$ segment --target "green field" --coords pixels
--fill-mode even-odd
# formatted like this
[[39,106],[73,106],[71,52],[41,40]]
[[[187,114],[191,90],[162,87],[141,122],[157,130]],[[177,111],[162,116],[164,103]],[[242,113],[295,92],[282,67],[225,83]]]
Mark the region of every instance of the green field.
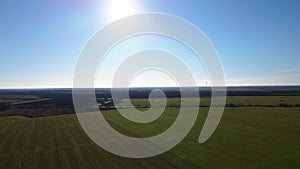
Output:
[[[83,131],[78,122],[75,115],[64,115],[35,118],[27,118],[19,116],[5,117],[0,117],[0,169],[9,169],[28,168],[32,169],[49,168],[73,169],[80,168],[87,169],[91,168],[118,169],[124,169],[159,168],[163,169],[174,168],[202,168],[206,169],[217,168],[267,168],[299,168],[300,164],[300,108],[294,107],[289,108],[275,107],[238,107],[236,108],[226,108],[220,124],[216,131],[210,139],[202,145],[197,142],[208,108],[201,108],[195,125],[187,137],[178,145],[170,151],[158,156],[144,159],[132,159],[115,156],[103,150],[93,143]],[[151,123],[142,125],[128,121],[119,115],[116,110],[104,111],[103,113],[112,126],[119,131],[131,136],[142,137],[154,135],[163,131],[171,125],[177,114],[178,108],[167,108],[165,113],[159,118]]]
[[[300,107],[300,96],[227,96],[226,99],[226,104],[233,104],[239,107],[282,107],[282,105],[288,105],[296,107]],[[146,99],[131,99],[132,104],[138,106],[150,106],[149,99],[144,98]],[[203,106],[210,106],[211,97],[201,97],[200,101],[200,105]],[[167,104],[171,106],[176,105],[180,105],[181,100],[178,98],[168,98],[168,102]],[[189,105],[193,106],[199,104],[192,98],[182,98],[183,102],[185,102]],[[128,105],[129,101],[128,99],[124,99],[121,103],[119,103],[120,106],[124,106]],[[159,104],[159,103],[163,102],[161,98],[156,98],[152,100]]]
[[51,99],[47,98],[43,98],[41,99],[27,100],[18,100],[11,103],[12,105],[25,104],[31,103],[44,101],[49,100]]
[[19,101],[19,100],[5,99],[0,99],[0,103],[14,103]]
[[1,98],[0,103],[10,103],[12,105],[24,104],[38,102],[49,100],[51,99],[48,98],[44,98],[40,99],[34,99],[24,100],[8,99],[2,99]]

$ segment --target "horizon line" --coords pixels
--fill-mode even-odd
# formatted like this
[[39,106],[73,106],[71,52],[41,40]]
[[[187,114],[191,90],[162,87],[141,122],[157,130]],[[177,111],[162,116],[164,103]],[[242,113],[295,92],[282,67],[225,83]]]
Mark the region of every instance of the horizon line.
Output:
[[[213,86],[216,87],[291,87],[295,86],[296,87],[300,87],[300,84],[258,84],[256,85],[251,84],[247,85],[235,85],[217,86]],[[41,87],[0,87],[0,90],[25,89],[72,89],[75,87],[52,86],[54,87],[48,86],[50,87],[43,87],[39,86]],[[130,88],[181,88],[177,86],[135,86],[131,87],[113,87],[119,89]],[[213,87],[209,85],[207,86],[182,86],[182,88],[192,88],[196,87],[198,88]],[[94,89],[111,89],[112,87],[94,87]],[[83,87],[82,87],[80,88],[75,88],[78,89],[88,89]]]

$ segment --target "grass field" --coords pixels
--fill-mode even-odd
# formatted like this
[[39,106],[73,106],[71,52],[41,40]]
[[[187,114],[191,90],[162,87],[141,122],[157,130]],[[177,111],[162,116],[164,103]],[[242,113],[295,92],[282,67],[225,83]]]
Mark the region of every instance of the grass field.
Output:
[[11,103],[13,105],[25,104],[39,102],[43,101],[50,100],[49,98],[41,98],[43,99],[39,99],[27,100],[18,100]]
[[[246,106],[261,107],[259,106],[265,107],[269,107],[267,106],[273,107],[280,106],[283,104],[300,107],[300,96],[227,96],[226,100],[226,104],[231,104],[229,103],[239,106]],[[131,99],[132,105],[150,106],[149,100],[145,98],[146,99]],[[201,97],[200,101],[200,105],[203,106],[209,106],[210,104],[211,98],[209,97]],[[178,98],[168,98],[168,104],[172,106],[173,105],[180,105],[180,101],[182,101]],[[192,98],[184,98],[183,101],[192,106],[194,105],[198,105],[198,103]],[[128,99],[124,99],[119,105],[124,106],[128,105],[129,100]],[[162,102],[162,99],[158,98],[154,98],[153,101],[158,103]]]
[[0,102],[1,103],[14,103],[20,101],[18,100],[5,99],[1,99]]
[[24,104],[38,102],[49,100],[51,99],[48,98],[44,98],[40,99],[34,99],[24,100],[8,99],[2,99],[1,98],[0,103],[10,103],[12,105]]
[[[202,145],[197,142],[208,108],[201,108],[195,125],[187,137],[178,145],[168,152],[158,156],[144,159],[132,159],[115,156],[103,150],[93,143],[83,131],[78,122],[75,115],[67,115],[53,116],[38,118],[27,118],[19,116],[5,117],[0,117],[0,169],[9,169],[28,168],[33,169],[47,168],[51,169],[56,168],[66,169],[70,168],[74,169],[79,168],[87,169],[91,168],[118,169],[162,168],[160,169],[177,168],[202,168],[206,169],[217,168],[286,168],[299,168],[300,164],[300,108],[294,107],[290,108],[272,107],[239,107],[237,108],[226,108],[220,124],[216,131],[210,139]],[[155,121],[151,123],[142,125],[128,121],[119,115],[116,110],[104,111],[103,113],[112,126],[116,129],[128,135],[142,137],[154,135],[163,131],[171,125],[177,114],[178,108],[167,108],[165,113]],[[244,99],[252,99],[248,97]]]

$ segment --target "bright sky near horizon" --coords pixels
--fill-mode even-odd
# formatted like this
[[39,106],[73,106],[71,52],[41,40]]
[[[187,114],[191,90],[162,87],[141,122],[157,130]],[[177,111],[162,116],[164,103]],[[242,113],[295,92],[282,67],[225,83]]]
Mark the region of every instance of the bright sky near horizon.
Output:
[[[72,87],[73,74],[78,57],[85,44],[94,33],[107,24],[117,19],[133,14],[147,12],[158,12],[167,13],[181,17],[191,22],[204,32],[216,49],[222,62],[226,79],[227,85],[300,85],[300,1],[296,0],[279,1],[244,0],[246,1],[230,0],[226,1],[178,0],[90,0],[83,1],[75,0],[49,0],[37,1],[33,0],[23,1],[0,1],[0,88],[24,88],[47,87]],[[135,81],[135,86],[167,86],[172,84],[165,75],[157,76],[148,72],[144,74],[150,78],[146,82],[139,76]],[[198,85],[205,85],[208,80],[200,77]],[[109,87],[107,82],[103,83],[99,79],[99,87]],[[194,65],[192,61],[187,60],[188,64]],[[154,44],[150,41],[146,45]]]

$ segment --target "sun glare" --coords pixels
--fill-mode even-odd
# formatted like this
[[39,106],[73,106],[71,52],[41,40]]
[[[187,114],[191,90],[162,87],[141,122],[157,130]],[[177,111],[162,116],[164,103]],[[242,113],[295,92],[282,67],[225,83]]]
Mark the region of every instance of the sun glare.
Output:
[[110,0],[106,6],[105,7],[106,19],[109,21],[113,21],[121,18],[124,17],[134,14],[139,12],[138,4],[136,0]]

